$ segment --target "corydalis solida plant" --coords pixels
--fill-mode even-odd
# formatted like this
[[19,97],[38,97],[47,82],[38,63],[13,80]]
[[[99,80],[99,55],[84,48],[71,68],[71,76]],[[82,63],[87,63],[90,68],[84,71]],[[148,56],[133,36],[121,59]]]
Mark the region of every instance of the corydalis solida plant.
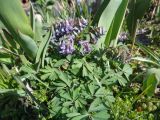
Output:
[[91,45],[92,45],[96,44],[98,40],[104,33],[104,29],[99,27],[94,26],[90,26],[88,20],[87,20],[83,18],[74,18],[76,19],[71,19],[65,20],[55,24],[53,27],[54,33],[51,39],[51,42],[55,45],[56,45],[59,51],[59,53],[64,54],[64,55],[71,54],[76,51],[77,51],[84,55],[85,54],[90,53],[92,49],[91,50]]

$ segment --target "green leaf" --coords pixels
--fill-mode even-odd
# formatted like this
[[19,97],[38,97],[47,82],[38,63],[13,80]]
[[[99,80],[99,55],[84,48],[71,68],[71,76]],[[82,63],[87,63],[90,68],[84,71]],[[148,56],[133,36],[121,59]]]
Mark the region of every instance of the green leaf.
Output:
[[81,115],[80,113],[70,113],[65,116],[69,117],[73,117]]
[[127,81],[122,75],[123,73],[122,72],[118,72],[117,74],[116,72],[116,78],[121,86],[125,86],[127,82]]
[[71,71],[74,75],[78,74],[80,70],[81,69],[83,64],[81,60],[76,60],[78,59],[74,60],[74,61],[71,67],[72,68]]
[[136,44],[145,52],[152,57],[152,59],[156,60],[158,63],[160,60],[160,55],[154,51],[150,49],[150,48],[139,43]]
[[48,66],[44,67],[46,68],[39,70],[44,74],[41,75],[41,79],[44,80],[48,79],[53,80],[57,79],[58,77],[57,70],[54,68],[52,68]]
[[111,41],[112,40],[113,40],[112,43],[113,46],[116,47],[119,33],[120,33],[121,27],[122,27],[125,16],[125,15],[127,8],[129,0],[123,0],[116,13],[111,26],[109,30],[106,38],[105,41],[106,46],[109,46]]
[[88,70],[83,64],[82,75],[83,77],[87,77],[89,74]]
[[[111,0],[103,12],[98,23],[99,28],[100,27],[103,27],[105,30],[106,31],[106,35],[107,35],[108,32],[113,20],[118,9],[122,1],[123,0]],[[104,43],[107,36],[106,36],[102,36],[100,40],[99,40],[97,44],[98,48],[101,48],[99,47],[103,46]]]
[[95,95],[94,94],[97,88],[94,84],[89,84],[88,86],[89,92],[90,90],[91,95]]
[[0,30],[5,28],[5,27],[2,22],[1,20],[0,22]]
[[160,67],[160,64],[159,64],[154,61],[147,58],[138,57],[134,57],[130,59],[133,60],[137,60],[138,61],[150,63]]
[[10,63],[12,63],[11,56],[7,54],[2,53],[4,54],[0,53],[0,63],[12,64]]
[[160,69],[152,68],[150,69],[148,69],[146,75],[146,76],[143,82],[143,89],[148,96],[153,96],[155,92],[155,90],[157,87],[157,86],[160,81],[160,76],[159,72],[160,74]]
[[4,46],[1,44],[3,44],[1,36],[0,37],[0,49]]
[[103,12],[107,6],[109,4],[110,0],[104,0],[103,2],[98,9],[93,19],[92,25],[93,24],[94,25],[98,24],[98,22]]
[[62,94],[62,91],[60,95],[63,99],[64,97],[67,101],[68,100],[72,101],[71,95],[67,92],[63,92]]
[[[72,101],[66,101],[68,102],[64,102],[63,105],[64,107],[68,107],[72,105],[73,104]],[[69,117],[69,116],[68,115],[68,117]]]
[[60,80],[61,79],[69,88],[71,86],[71,82],[68,78],[68,75],[64,73],[59,71],[57,74]]
[[98,89],[95,94],[96,97],[101,97],[105,95],[106,93],[105,87],[102,87]]
[[45,57],[45,50],[48,44],[49,39],[51,34],[51,31],[49,31],[41,42],[37,51],[36,59],[35,63],[37,63],[41,60],[39,59],[42,59],[43,53]]
[[107,109],[103,104],[102,100],[100,98],[96,98],[91,104],[89,108],[88,112],[95,112],[105,110]]
[[33,32],[29,23],[29,20],[26,15],[22,7],[21,1],[19,0],[7,0],[3,1],[5,0],[0,0],[0,19],[7,28],[11,34],[14,34],[18,32],[17,30],[18,30],[24,34],[25,34],[31,37],[32,39],[33,35]]
[[[11,47],[16,49],[17,47],[16,41],[15,41],[11,35],[12,34],[9,34],[7,30],[3,29],[3,33],[7,41],[11,46]],[[2,34],[2,36],[3,36],[3,35]]]
[[[50,38],[52,35],[52,33],[50,29],[48,33],[50,33],[46,35],[44,39],[45,39],[46,43],[44,46],[43,50],[42,59],[42,67],[44,67],[44,61],[47,51],[49,45],[50,39]],[[46,40],[47,40],[47,41],[46,42]]]
[[124,76],[125,75],[128,80],[129,78],[129,77],[132,73],[133,71],[130,65],[129,64],[125,64],[122,71],[124,72]]
[[88,117],[90,115],[87,114],[85,115],[80,115],[72,118],[71,120],[86,120],[84,118]]
[[36,44],[32,38],[31,37],[24,34],[19,31],[19,36],[21,39],[19,42],[19,43],[24,50],[29,56],[33,61],[36,57],[36,56],[38,49]]
[[14,39],[18,42],[25,52],[29,57],[32,60],[34,60],[36,56],[37,49],[38,49],[36,44],[33,39],[34,34],[33,33],[32,29],[30,25],[29,20],[26,15],[22,7],[20,0],[11,0],[13,1],[7,0],[0,0],[0,19],[7,29]]
[[136,0],[136,3],[135,8],[136,6],[135,11],[136,9],[135,14],[137,19],[142,19],[142,18],[146,12],[149,8],[151,4],[151,1],[153,0]]
[[77,99],[80,95],[80,88],[79,87],[77,88],[75,90],[74,89],[72,93],[74,94],[72,94],[73,100],[77,100]]
[[109,120],[110,116],[110,115],[107,110],[102,110],[104,111],[96,112],[96,113],[92,115],[93,120]]
[[64,64],[64,60],[63,59],[58,61],[54,64],[54,67],[59,67],[63,65]]
[[58,113],[62,108],[60,99],[56,97],[55,96],[52,100],[47,103],[49,107],[49,111],[50,110],[52,116],[56,116]]

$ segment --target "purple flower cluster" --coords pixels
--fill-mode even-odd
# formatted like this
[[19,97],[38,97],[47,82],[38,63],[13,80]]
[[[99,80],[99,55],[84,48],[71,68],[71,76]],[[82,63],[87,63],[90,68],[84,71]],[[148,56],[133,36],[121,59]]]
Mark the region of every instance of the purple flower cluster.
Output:
[[71,19],[63,21],[59,23],[55,24],[54,28],[55,34],[55,36],[57,40],[62,37],[66,35],[72,34],[72,32],[75,36],[76,35],[82,31],[83,29],[84,31],[84,28],[88,25],[88,21],[83,18],[81,19],[76,19],[78,20]]
[[[55,24],[54,27],[54,36],[52,36],[51,41],[52,43],[58,47],[60,55],[61,54],[62,54],[66,55],[71,54],[76,50],[80,50],[81,54],[83,54],[83,55],[91,52],[91,44],[93,44],[97,43],[97,42],[100,37],[100,36],[104,34],[104,30],[102,28],[98,27],[88,27],[90,29],[85,29],[87,28],[88,24],[88,21],[86,19],[82,18],[80,19],[71,19],[60,22]],[[81,33],[83,33],[82,37],[83,36],[88,35],[90,36],[90,39],[85,40],[81,40],[85,38],[81,37]],[[83,31],[85,32],[82,32]]]
[[61,41],[60,45],[60,49],[59,53],[66,54],[72,54],[73,53],[75,49],[74,48],[74,36],[69,36],[68,40],[66,41],[62,40],[64,41]]

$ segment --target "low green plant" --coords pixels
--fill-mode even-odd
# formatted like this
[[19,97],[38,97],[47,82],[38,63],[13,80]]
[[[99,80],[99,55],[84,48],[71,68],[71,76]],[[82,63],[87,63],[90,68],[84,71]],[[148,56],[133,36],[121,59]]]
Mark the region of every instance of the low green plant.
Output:
[[41,68],[39,73],[37,74],[32,68],[28,68],[24,66],[20,70],[23,74],[23,79],[25,78],[31,83],[31,87],[35,89],[33,93],[40,101],[42,104],[46,102],[49,110],[49,114],[46,118],[55,119],[106,119],[110,118],[110,114],[109,114],[111,103],[112,105],[115,99],[113,93],[111,89],[113,85],[118,84],[125,86],[132,71],[131,67],[128,65],[124,65],[122,70],[120,66],[117,69],[113,70],[107,57],[106,52],[102,55],[96,57],[98,58],[94,58],[96,54],[90,55],[86,57],[78,57],[69,55],[65,59],[60,57],[56,59],[50,58],[46,58],[47,65],[43,68]]

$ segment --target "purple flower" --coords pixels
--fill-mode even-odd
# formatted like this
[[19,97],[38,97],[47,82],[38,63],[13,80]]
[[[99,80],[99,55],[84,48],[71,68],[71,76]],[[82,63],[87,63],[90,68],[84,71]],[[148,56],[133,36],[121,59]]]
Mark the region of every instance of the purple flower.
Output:
[[80,45],[82,49],[81,52],[82,54],[86,54],[91,52],[91,47],[88,41],[79,41],[79,45]]
[[66,26],[65,27],[66,34],[68,34],[73,31],[73,27],[69,22],[67,19],[65,22]]
[[74,48],[74,43],[73,36],[69,36],[71,37],[66,41],[62,41],[60,45],[60,49],[59,53],[64,54],[72,54],[73,53],[75,49]]

